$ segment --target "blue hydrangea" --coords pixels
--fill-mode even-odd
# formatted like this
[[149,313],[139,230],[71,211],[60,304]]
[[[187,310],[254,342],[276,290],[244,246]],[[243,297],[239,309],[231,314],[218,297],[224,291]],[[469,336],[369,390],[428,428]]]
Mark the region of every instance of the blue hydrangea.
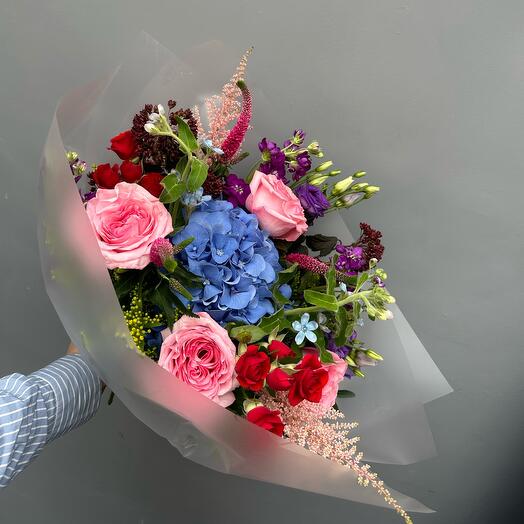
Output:
[[194,312],[206,311],[218,322],[223,324],[232,321],[254,324],[263,316],[275,312],[270,287],[281,269],[277,250],[267,234],[259,228],[256,216],[248,213],[226,201],[213,200],[203,203],[191,214],[187,226],[172,238],[173,243],[177,244],[190,237],[194,237],[194,241],[177,256],[188,270],[202,278],[203,288],[192,292],[193,298],[192,303]]

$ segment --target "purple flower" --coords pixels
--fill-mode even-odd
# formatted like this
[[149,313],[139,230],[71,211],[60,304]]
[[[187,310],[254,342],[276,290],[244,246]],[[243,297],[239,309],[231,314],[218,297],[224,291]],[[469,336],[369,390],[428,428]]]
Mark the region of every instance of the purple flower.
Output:
[[311,167],[311,161],[308,151],[303,152],[298,154],[295,160],[290,163],[290,170],[293,174],[293,180],[297,181],[304,176]]
[[295,192],[299,200],[309,219],[313,220],[324,215],[324,213],[330,206],[329,202],[322,191],[317,187],[309,184],[305,184],[298,187]]
[[286,183],[285,168],[285,159],[286,161],[285,153],[279,148],[275,142],[263,138],[259,143],[258,146],[261,153],[262,163],[259,167],[260,171],[266,174],[273,174]]
[[329,334],[327,338],[327,349],[343,359],[348,355],[350,351],[350,347],[346,346],[337,346],[335,342],[334,338],[332,334]]
[[354,274],[359,271],[363,270],[366,266],[367,262],[363,248],[358,246],[345,246],[340,244],[336,246],[336,250],[339,254],[339,257],[336,263],[336,269],[349,274]]
[[228,201],[232,203],[236,207],[244,206],[247,198],[250,193],[250,188],[248,184],[242,179],[238,177],[234,174],[229,174],[226,179],[226,184],[224,189],[224,193],[226,196]]

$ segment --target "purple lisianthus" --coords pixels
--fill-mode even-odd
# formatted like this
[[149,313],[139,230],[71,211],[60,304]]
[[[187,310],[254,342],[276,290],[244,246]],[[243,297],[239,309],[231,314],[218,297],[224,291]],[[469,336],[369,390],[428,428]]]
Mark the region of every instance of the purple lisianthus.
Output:
[[244,206],[247,198],[250,193],[250,187],[245,181],[234,174],[229,174],[226,179],[226,184],[224,188],[224,193],[226,196],[228,201],[232,203],[236,207]]
[[309,184],[305,184],[298,187],[295,192],[300,201],[300,202],[308,217],[313,220],[324,215],[324,212],[330,207],[330,203],[322,191],[317,187]]
[[336,269],[349,274],[354,274],[362,270],[366,267],[367,263],[366,257],[363,248],[359,246],[345,246],[340,244],[336,246],[336,251],[339,253],[339,257],[336,263]]

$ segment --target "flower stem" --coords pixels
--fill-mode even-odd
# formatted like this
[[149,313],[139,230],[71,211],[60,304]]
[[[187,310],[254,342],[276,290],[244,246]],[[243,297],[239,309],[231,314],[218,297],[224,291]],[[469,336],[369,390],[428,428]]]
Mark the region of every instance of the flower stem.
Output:
[[[337,301],[337,306],[342,307],[347,304],[355,302],[361,299],[365,300],[370,293],[370,290],[362,291],[361,292],[353,293],[341,300]],[[308,306],[306,307],[297,308],[286,310],[283,312],[285,316],[298,315],[305,313],[309,313],[323,311],[326,309],[320,306]]]

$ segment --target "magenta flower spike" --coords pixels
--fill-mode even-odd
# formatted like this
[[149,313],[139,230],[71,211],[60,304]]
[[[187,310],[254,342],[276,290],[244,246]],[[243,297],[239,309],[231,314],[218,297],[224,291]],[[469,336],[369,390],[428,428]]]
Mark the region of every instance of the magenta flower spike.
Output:
[[239,150],[241,145],[248,130],[252,114],[252,101],[250,92],[243,80],[238,80],[237,85],[242,93],[242,111],[236,123],[231,130],[222,144],[221,147],[224,153],[224,160],[231,160]]

